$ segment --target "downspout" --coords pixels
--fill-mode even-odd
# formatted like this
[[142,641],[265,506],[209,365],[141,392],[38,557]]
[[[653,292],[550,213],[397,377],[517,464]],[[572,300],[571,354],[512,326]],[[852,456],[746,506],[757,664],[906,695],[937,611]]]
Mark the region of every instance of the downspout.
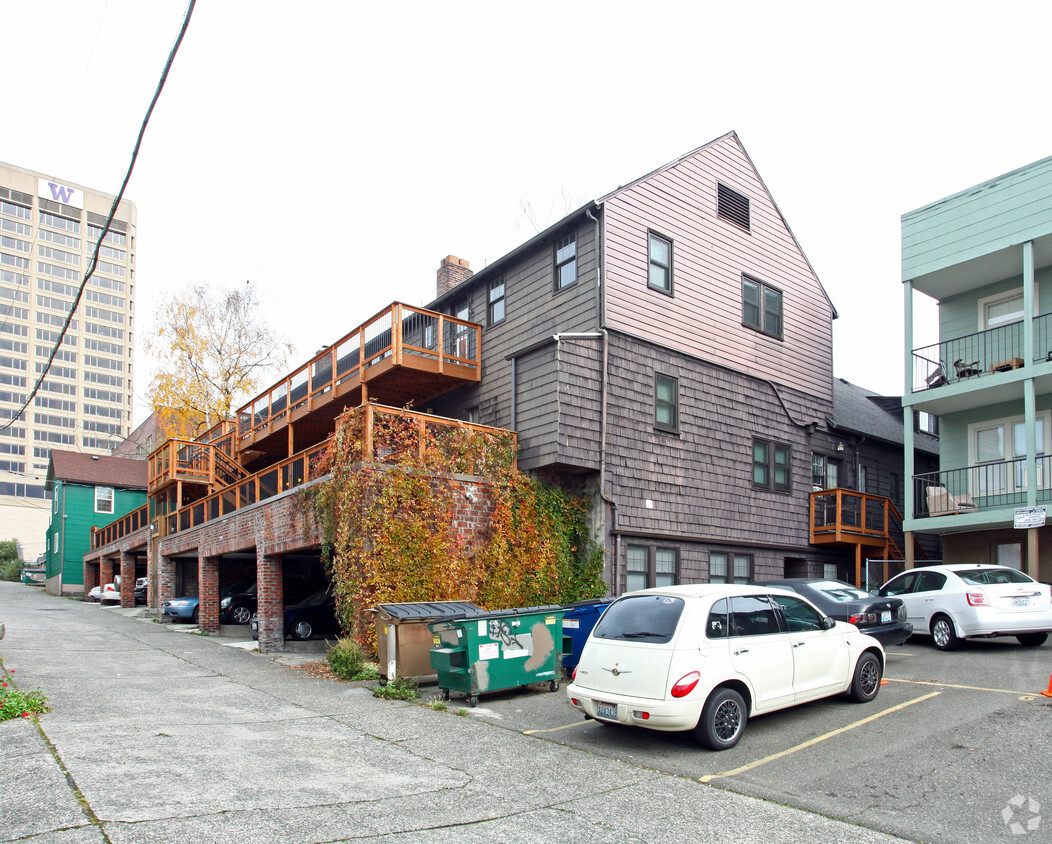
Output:
[[601,371],[601,406],[599,456],[600,460],[599,495],[608,507],[610,522],[609,531],[614,535],[614,547],[610,589],[611,594],[617,594],[617,587],[619,583],[620,549],[620,536],[617,532],[617,504],[607,492],[607,463],[606,459],[608,422],[609,336],[605,322],[605,299],[602,282],[602,274],[604,263],[604,254],[600,222],[589,207],[585,212],[587,217],[592,220],[595,229],[596,275],[596,292],[599,329],[603,339],[603,347]]

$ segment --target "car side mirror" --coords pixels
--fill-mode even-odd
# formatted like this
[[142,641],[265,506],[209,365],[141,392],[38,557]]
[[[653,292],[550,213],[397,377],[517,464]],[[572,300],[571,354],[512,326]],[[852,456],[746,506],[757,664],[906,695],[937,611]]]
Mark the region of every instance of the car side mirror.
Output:
[[836,626],[836,622],[833,618],[826,616],[822,620],[822,629],[827,630],[831,630]]
[[879,595],[879,589],[874,589],[869,592],[870,596],[874,597],[878,597]]

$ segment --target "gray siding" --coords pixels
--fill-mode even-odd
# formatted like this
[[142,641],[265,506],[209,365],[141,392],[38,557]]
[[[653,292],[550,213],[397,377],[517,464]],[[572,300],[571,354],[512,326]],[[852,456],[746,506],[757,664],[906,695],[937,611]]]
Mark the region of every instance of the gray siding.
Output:
[[[608,462],[610,490],[618,508],[617,526],[619,530],[752,546],[772,546],[799,554],[808,549],[808,498],[810,491],[810,448],[807,430],[792,423],[769,383],[655,345],[611,333]],[[754,488],[752,481],[752,443],[755,436],[791,446],[792,457],[792,492],[784,493]],[[679,378],[680,427],[678,435],[654,429],[654,375],[656,371]],[[819,421],[831,413],[831,403],[779,388],[793,420],[800,423]]]

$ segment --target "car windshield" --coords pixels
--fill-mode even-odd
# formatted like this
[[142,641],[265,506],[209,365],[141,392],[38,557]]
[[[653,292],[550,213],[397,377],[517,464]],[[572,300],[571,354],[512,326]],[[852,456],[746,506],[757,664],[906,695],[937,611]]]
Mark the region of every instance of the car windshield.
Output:
[[625,597],[611,604],[604,613],[593,631],[593,636],[601,639],[639,641],[659,644],[670,642],[684,608],[684,601],[680,598],[662,595],[641,595]]
[[953,569],[954,573],[967,583],[978,585],[1024,583],[1034,583],[1033,579],[1019,571],[1007,568],[978,569],[970,568]]
[[812,588],[835,601],[842,602],[869,598],[868,593],[849,584],[837,581],[823,581],[810,584]]

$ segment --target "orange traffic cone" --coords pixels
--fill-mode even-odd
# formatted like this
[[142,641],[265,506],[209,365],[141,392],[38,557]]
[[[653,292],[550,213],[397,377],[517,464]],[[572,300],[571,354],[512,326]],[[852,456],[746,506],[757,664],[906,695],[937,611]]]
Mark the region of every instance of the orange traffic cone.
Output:
[[1048,690],[1041,692],[1042,695],[1048,697],[1052,697],[1052,677],[1050,677],[1050,681]]

